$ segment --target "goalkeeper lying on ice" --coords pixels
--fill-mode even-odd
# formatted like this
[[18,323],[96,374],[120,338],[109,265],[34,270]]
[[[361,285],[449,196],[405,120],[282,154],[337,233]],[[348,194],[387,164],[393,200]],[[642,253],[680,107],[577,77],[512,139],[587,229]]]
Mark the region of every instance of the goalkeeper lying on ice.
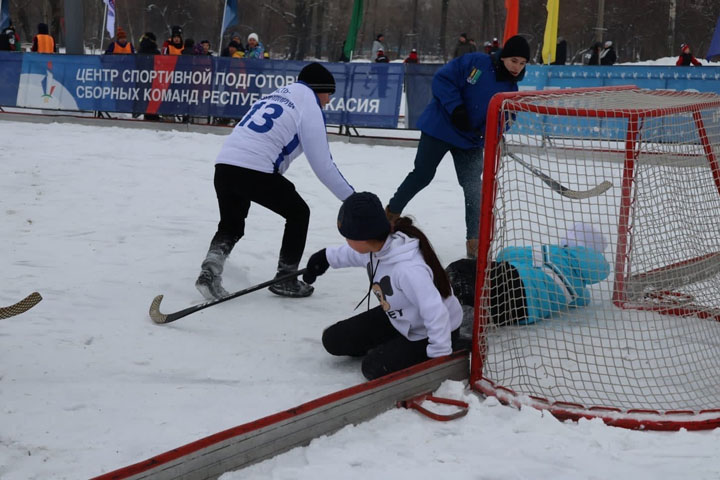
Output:
[[[549,318],[558,313],[591,304],[591,296],[586,286],[604,281],[610,273],[610,267],[603,254],[607,244],[606,237],[587,223],[577,223],[568,230],[560,244],[531,247],[504,247],[489,265],[490,307],[491,321],[496,324],[530,324]],[[446,269],[455,293],[463,305],[474,307],[475,293],[476,259],[461,259],[450,264]]]

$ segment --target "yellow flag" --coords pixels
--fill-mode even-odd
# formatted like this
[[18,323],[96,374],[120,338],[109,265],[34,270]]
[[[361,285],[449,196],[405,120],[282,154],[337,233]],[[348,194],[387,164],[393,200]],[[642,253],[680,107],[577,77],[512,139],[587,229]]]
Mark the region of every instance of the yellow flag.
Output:
[[559,7],[559,0],[548,0],[547,5],[547,19],[543,43],[542,53],[543,63],[545,64],[549,64],[555,60],[556,53]]

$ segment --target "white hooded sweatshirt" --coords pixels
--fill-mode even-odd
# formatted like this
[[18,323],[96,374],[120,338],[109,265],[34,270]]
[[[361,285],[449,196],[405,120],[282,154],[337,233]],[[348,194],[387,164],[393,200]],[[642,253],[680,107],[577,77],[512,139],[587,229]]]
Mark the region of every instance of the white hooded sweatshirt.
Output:
[[329,264],[334,268],[340,268],[354,266],[367,268],[373,290],[393,326],[410,341],[416,341],[428,338],[427,355],[431,358],[452,354],[451,332],[460,326],[462,319],[462,308],[457,298],[453,295],[443,299],[434,284],[432,271],[425,261],[419,249],[419,240],[400,233],[393,233],[388,238],[380,251],[370,254],[360,254],[347,245],[326,248],[326,256]]

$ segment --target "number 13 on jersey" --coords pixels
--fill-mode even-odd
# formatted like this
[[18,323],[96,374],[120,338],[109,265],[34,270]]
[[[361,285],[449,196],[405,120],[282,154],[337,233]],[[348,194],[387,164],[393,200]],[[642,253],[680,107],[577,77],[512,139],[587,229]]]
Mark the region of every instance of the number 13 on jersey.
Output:
[[[281,105],[274,103],[268,103],[264,101],[257,101],[252,107],[237,126],[244,127],[247,123],[247,127],[256,132],[261,133],[265,133],[272,129],[274,122],[284,111]],[[259,114],[261,118],[252,118],[258,116],[255,114]],[[256,120],[258,121],[262,120],[262,123],[257,123]]]

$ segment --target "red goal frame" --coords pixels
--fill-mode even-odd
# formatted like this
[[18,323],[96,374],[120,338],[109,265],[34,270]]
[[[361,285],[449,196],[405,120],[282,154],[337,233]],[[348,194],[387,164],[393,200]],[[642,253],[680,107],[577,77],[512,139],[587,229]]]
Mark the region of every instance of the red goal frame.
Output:
[[[500,112],[526,112],[542,115],[558,115],[574,117],[627,118],[628,125],[623,150],[625,162],[623,170],[614,279],[613,304],[622,309],[648,309],[629,302],[625,292],[628,264],[628,220],[633,201],[632,194],[638,137],[638,125],[641,119],[672,114],[691,114],[703,149],[711,169],[714,183],[720,195],[720,166],[709,141],[698,104],[689,103],[676,106],[652,108],[594,109],[564,107],[526,102],[521,105],[517,102],[527,98],[555,95],[638,90],[634,85],[623,86],[536,91],[509,92],[496,94],[491,100],[488,110],[485,138],[485,155],[476,278],[475,304],[470,375],[470,387],[486,395],[496,396],[501,402],[517,406],[527,405],[550,412],[560,419],[601,418],[606,424],[636,429],[675,430],[682,428],[690,430],[712,429],[720,426],[720,408],[697,411],[687,410],[660,411],[649,409],[624,410],[610,406],[589,406],[572,403],[552,402],[544,398],[525,395],[521,397],[518,393],[483,377],[483,367],[488,353],[485,335],[488,319],[488,315],[479,299],[487,296],[489,287],[485,283],[485,273],[494,232],[494,204],[498,189],[495,180],[500,159],[504,119]],[[720,320],[720,311],[710,311],[681,298],[673,303],[675,292],[666,292],[669,300],[658,306],[656,310],[664,314],[683,316],[690,315]],[[653,95],[677,97],[696,95],[696,93],[669,91],[652,91]],[[702,105],[702,108],[720,107],[720,99]],[[686,261],[690,263],[704,260],[708,255]]]

